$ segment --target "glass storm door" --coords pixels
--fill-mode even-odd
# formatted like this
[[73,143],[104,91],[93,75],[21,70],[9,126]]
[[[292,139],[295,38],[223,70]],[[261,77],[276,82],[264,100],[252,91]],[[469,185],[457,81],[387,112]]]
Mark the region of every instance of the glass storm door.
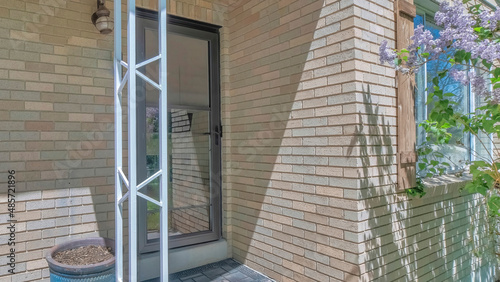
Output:
[[[175,17],[169,17],[167,47],[168,115],[169,119],[168,138],[169,188],[169,247],[173,248],[216,240],[221,236],[220,150],[221,144],[219,79],[219,55],[218,28]],[[138,99],[137,103],[138,129],[138,177],[140,182],[158,171],[159,155],[158,129],[159,93],[155,88],[143,80],[138,80]],[[144,253],[159,250],[159,207],[141,200],[138,207],[141,212],[139,246]],[[142,10],[138,10],[138,58],[138,62],[155,57],[158,53],[158,35],[155,14]],[[156,62],[138,70],[155,82],[158,82],[159,68]],[[146,189],[147,195],[155,199],[159,199],[158,182],[153,182]]]

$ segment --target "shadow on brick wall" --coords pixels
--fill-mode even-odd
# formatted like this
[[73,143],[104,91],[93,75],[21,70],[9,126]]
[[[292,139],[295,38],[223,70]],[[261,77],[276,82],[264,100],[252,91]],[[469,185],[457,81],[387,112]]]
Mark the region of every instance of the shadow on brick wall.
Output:
[[[313,73],[313,69],[326,65],[327,55],[334,54],[336,49],[327,50],[326,35],[340,30],[340,22],[326,25],[324,16],[339,10],[339,2],[329,6],[323,1],[299,1],[250,2],[240,1],[233,6],[229,13],[230,46],[228,54],[230,70],[227,95],[223,97],[223,121],[225,128],[223,167],[223,184],[226,212],[225,225],[230,229],[225,235],[232,245],[232,254],[235,259],[279,281],[289,279],[304,281],[328,279],[328,275],[319,272],[314,268],[305,269],[308,263],[314,263],[314,256],[325,256],[321,250],[311,249],[305,238],[311,239],[316,236],[314,212],[306,209],[325,200],[320,196],[315,195],[315,186],[328,187],[328,179],[326,175],[317,178],[313,172],[316,160],[313,151],[318,147],[326,148],[328,144],[328,133],[315,128],[327,125],[327,114],[314,114],[315,98],[325,107],[329,90],[318,91],[313,89],[327,86],[328,71],[336,71],[324,69],[325,73]],[[324,47],[315,57],[312,50]],[[321,220],[328,220],[327,215],[322,215]],[[317,238],[326,238],[327,234],[321,234]],[[330,264],[326,266],[330,272]]]
[[[477,281],[492,281],[493,256],[487,254],[487,249],[493,247],[488,228],[484,218],[484,210],[479,197],[460,191],[464,180],[452,176],[438,180],[428,180],[426,185],[439,187],[427,188],[427,195],[420,199],[408,197],[405,192],[396,190],[397,177],[396,172],[395,132],[396,124],[390,122],[378,104],[373,101],[369,85],[364,92],[364,102],[367,119],[363,121],[359,128],[360,135],[352,145],[361,147],[361,155],[363,166],[360,185],[359,197],[362,202],[361,231],[357,239],[360,246],[358,254],[353,254],[361,265],[362,272],[360,277],[362,281],[417,281],[456,281],[466,279]],[[481,270],[481,266],[486,266],[486,270]]]

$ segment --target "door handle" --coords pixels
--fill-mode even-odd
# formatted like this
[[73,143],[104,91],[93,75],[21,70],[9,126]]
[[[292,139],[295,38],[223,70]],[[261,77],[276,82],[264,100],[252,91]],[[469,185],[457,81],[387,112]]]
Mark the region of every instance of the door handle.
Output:
[[219,141],[222,137],[223,136],[222,125],[216,125],[214,131],[216,135],[215,141],[215,145],[219,146]]
[[215,132],[221,139],[223,136],[223,126],[221,125],[217,126],[215,126]]

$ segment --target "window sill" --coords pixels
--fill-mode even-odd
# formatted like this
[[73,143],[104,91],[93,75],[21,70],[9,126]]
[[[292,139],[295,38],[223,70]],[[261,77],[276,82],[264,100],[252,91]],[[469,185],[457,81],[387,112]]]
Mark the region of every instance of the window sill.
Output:
[[426,194],[424,197],[434,196],[438,196],[446,194],[456,194],[458,195],[463,194],[461,190],[471,179],[470,174],[465,174],[464,172],[463,176],[458,177],[453,175],[445,175],[429,178],[423,178],[424,187]]

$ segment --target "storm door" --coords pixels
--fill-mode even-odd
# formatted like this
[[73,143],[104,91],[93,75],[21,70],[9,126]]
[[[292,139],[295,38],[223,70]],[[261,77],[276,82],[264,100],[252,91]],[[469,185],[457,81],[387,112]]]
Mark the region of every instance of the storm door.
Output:
[[[217,27],[176,17],[169,16],[167,43],[168,130],[169,196],[169,247],[174,248],[216,240],[221,237],[221,178],[220,169],[221,139],[219,77],[219,36]],[[159,156],[158,127],[159,97],[158,90],[139,78],[137,89],[138,95],[137,108],[138,124],[137,128],[138,180],[140,182],[158,171]],[[159,250],[159,210],[157,206],[140,200],[139,205],[139,247],[142,253]],[[158,35],[155,14],[144,10],[138,10],[137,27],[137,60],[142,61],[154,57],[158,52]],[[153,63],[139,69],[151,80],[158,82],[159,67],[157,63]],[[158,182],[153,182],[146,187],[147,195],[155,199],[159,199]]]

